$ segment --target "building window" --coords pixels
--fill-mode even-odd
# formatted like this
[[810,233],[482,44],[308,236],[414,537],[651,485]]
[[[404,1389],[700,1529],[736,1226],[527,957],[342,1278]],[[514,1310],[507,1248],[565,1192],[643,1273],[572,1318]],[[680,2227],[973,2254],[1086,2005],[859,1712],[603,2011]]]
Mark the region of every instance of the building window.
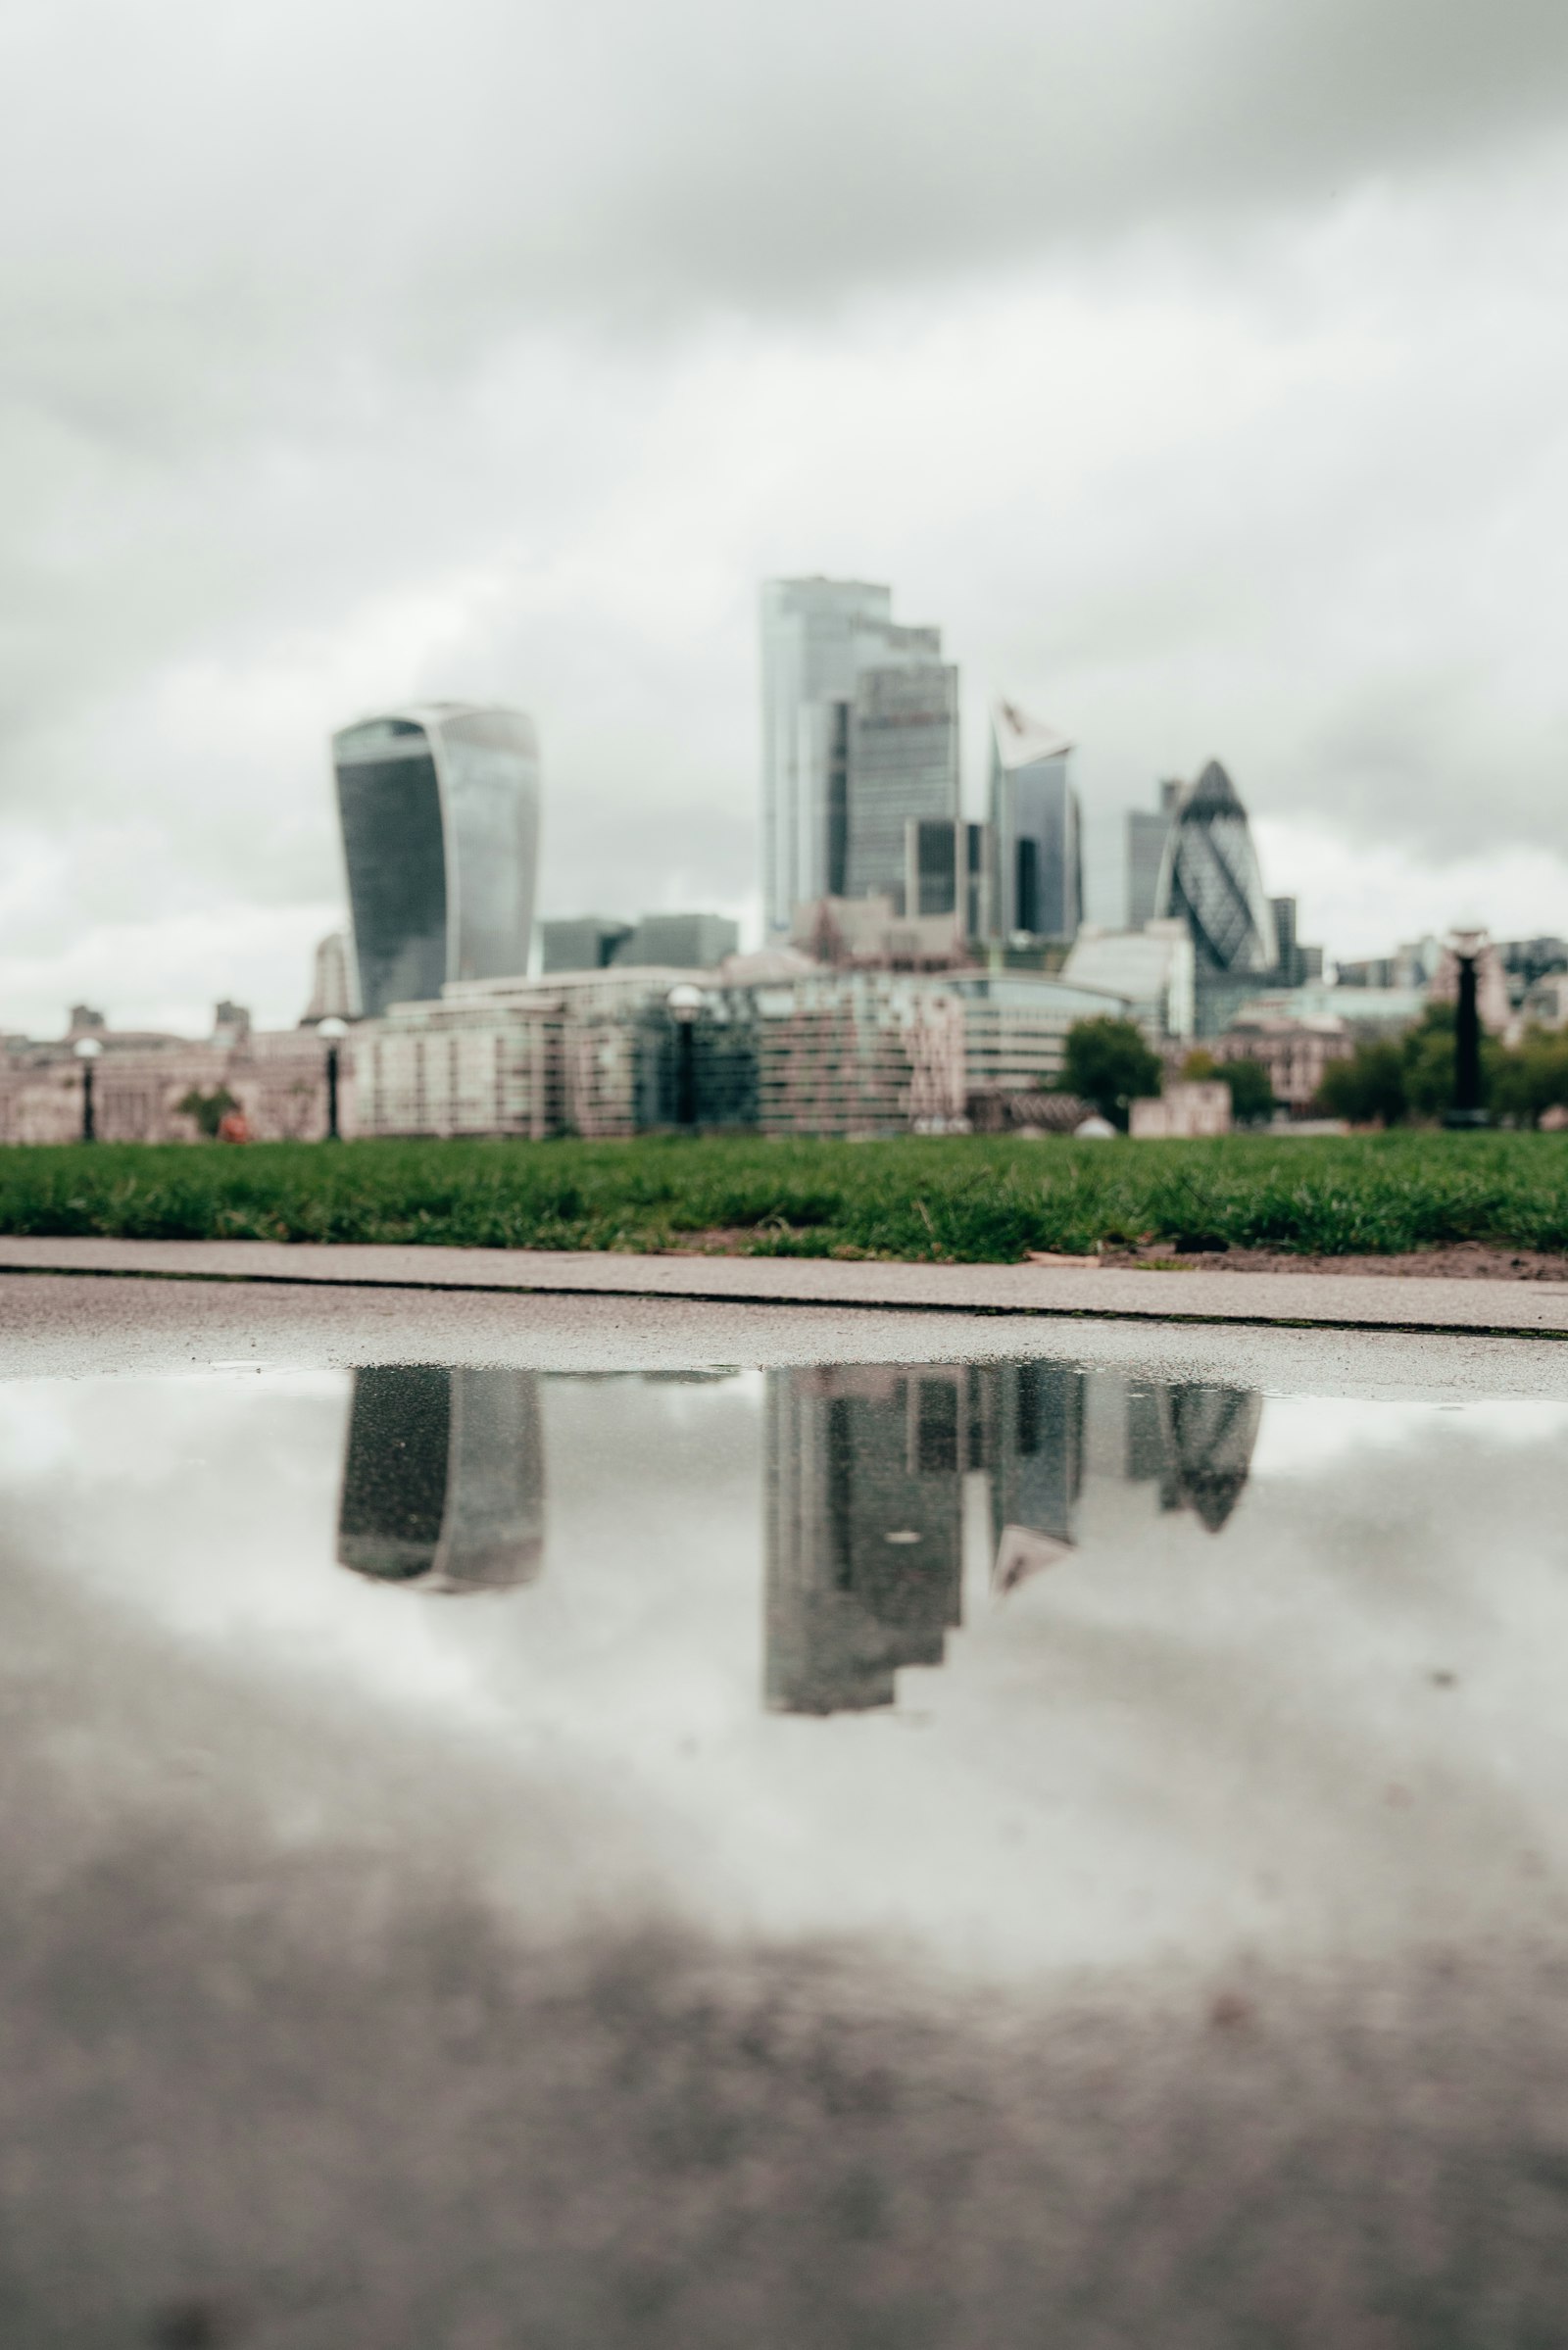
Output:
[[1016,847],[1016,913],[1015,926],[1018,930],[1033,934],[1039,930],[1039,846],[1033,839],[1025,837],[1019,840]]

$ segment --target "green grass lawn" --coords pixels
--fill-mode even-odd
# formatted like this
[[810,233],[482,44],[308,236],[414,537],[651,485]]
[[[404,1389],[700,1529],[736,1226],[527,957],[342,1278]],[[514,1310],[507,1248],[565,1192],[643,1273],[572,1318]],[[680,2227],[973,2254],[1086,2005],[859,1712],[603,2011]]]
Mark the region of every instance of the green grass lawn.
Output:
[[642,1249],[689,1247],[713,1234],[752,1253],[1011,1262],[1031,1248],[1079,1252],[1144,1238],[1338,1254],[1396,1252],[1464,1240],[1546,1250],[1568,1249],[1568,1136],[1396,1134],[1283,1142],[1259,1135],[1188,1143],[945,1138],[863,1143],[652,1137],[628,1143],[369,1142],[340,1145],[0,1147],[0,1231],[19,1234]]

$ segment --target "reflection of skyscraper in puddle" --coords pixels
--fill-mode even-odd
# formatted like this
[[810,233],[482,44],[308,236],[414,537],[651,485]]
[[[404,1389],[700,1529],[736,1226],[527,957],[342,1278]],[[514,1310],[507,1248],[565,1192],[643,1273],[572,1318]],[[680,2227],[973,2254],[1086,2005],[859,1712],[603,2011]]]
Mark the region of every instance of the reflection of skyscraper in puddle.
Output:
[[1129,1482],[1140,1483],[1165,1478],[1169,1457],[1169,1445],[1163,1402],[1165,1392],[1163,1385],[1136,1384],[1123,1380],[1124,1413],[1123,1473]]
[[1074,1514],[1084,1475],[1085,1375],[1076,1367],[1048,1360],[993,1364],[976,1373],[986,1395],[986,1456],[990,1468],[994,1552],[993,1587],[1004,1593],[1064,1555],[1075,1543]]
[[1157,1393],[1165,1439],[1165,1467],[1161,1478],[1160,1506],[1166,1510],[1191,1509],[1210,1532],[1218,1532],[1229,1518],[1247,1482],[1262,1413],[1262,1396],[1255,1391],[1213,1386],[1183,1385],[1162,1387]]
[[365,1575],[451,1592],[502,1588],[534,1580],[542,1564],[544,1485],[543,1450],[536,1374],[520,1370],[403,1365],[356,1370],[341,1496],[337,1559]]
[[851,1367],[783,1370],[768,1376],[766,1431],[767,1492],[766,1698],[775,1710],[821,1714],[892,1704],[900,1666],[941,1664],[947,1630],[959,1623],[961,1608],[962,1472],[968,1444],[969,1373],[960,1366]]

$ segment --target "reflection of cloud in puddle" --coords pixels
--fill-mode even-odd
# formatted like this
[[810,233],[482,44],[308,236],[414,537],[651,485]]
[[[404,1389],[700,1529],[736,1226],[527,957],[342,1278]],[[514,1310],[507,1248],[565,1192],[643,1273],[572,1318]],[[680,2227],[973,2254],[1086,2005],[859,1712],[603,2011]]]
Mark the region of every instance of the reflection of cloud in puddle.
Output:
[[[333,1561],[351,1382],[345,1373],[255,1378],[38,1382],[0,1390],[7,1549],[39,1576],[70,1580],[101,1608],[108,1653],[128,1608],[164,1634],[178,1675],[198,1661],[263,1708],[297,1705],[375,1753],[418,1731],[466,1796],[501,1780],[515,1799],[475,1827],[475,1849],[511,1884],[513,1827],[548,1786],[606,1815],[572,1861],[592,1894],[612,1902],[634,1869],[628,1822],[685,1915],[767,1934],[888,1932],[981,1972],[1235,1944],[1390,1943],[1418,1927],[1515,1915],[1524,1847],[1555,1868],[1568,1813],[1568,1766],[1555,1729],[1554,1659],[1568,1642],[1568,1593],[1553,1567],[1563,1406],[1269,1398],[1243,1506],[1216,1532],[1162,1500],[1159,1477],[1133,1466],[1117,1384],[1089,1397],[1090,1462],[1072,1547],[950,1635],[944,1665],[901,1670],[896,1711],[800,1719],[763,1710],[765,1470],[759,1385],[544,1379],[546,1538],[542,1578],[530,1588],[438,1600],[363,1580]],[[1506,1444],[1507,1557],[1486,1539],[1499,1491],[1475,1465]],[[894,1535],[918,1531],[900,1499]]]
[[1314,1473],[1360,1452],[1398,1449],[1432,1440],[1439,1431],[1445,1442],[1463,1442],[1494,1447],[1529,1447],[1568,1435],[1568,1405],[1562,1402],[1492,1398],[1457,1403],[1344,1397],[1268,1395],[1250,1463],[1250,1481]]
[[135,1610],[192,1650],[206,1651],[253,1680],[273,1672],[341,1709],[370,1692],[451,1716],[454,1698],[483,1709],[484,1678],[463,1654],[438,1640],[424,1611],[389,1608],[372,1624],[369,1613],[378,1597],[333,1564],[334,1509],[351,1383],[347,1372],[308,1371],[254,1378],[246,1372],[0,1384],[0,1474],[7,1488],[13,1541],[31,1530],[31,1546],[107,1607]]

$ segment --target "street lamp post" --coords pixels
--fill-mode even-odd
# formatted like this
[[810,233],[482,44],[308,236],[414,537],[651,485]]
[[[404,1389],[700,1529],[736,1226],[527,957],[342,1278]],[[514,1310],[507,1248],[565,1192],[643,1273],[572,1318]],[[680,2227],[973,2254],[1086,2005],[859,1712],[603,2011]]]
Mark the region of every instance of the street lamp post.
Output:
[[82,1036],[74,1043],[74,1052],[81,1065],[82,1076],[80,1140],[86,1145],[96,1141],[94,1078],[96,1061],[103,1050],[100,1040],[92,1036]]
[[1478,995],[1478,965],[1487,942],[1484,931],[1465,930],[1454,933],[1449,943],[1457,967],[1454,1096],[1451,1108],[1445,1114],[1444,1125],[1455,1129],[1485,1128],[1488,1120],[1482,1098],[1481,1034]]
[[669,992],[665,1003],[676,1027],[676,1087],[675,1113],[677,1126],[685,1132],[695,1128],[697,1121],[695,1050],[695,1026],[703,1005],[703,990],[692,982],[679,982]]
[[345,1021],[335,1016],[330,1016],[319,1021],[318,1033],[327,1044],[325,1068],[327,1101],[327,1140],[340,1141],[339,1094],[339,1054],[340,1041],[347,1032]]

